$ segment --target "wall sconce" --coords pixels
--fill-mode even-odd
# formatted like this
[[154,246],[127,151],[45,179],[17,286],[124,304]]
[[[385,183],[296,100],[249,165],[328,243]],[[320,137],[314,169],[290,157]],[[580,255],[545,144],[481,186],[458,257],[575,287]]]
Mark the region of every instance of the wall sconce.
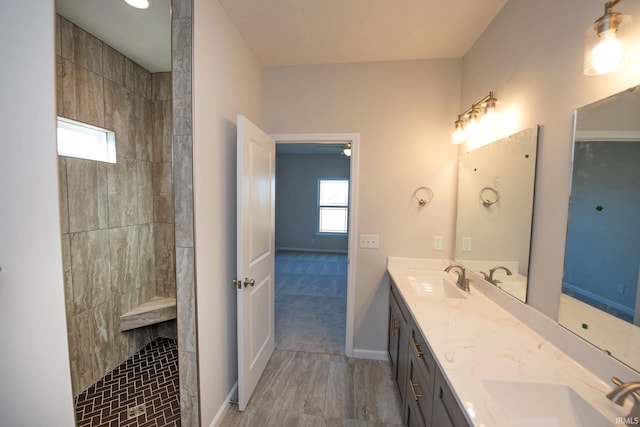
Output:
[[615,71],[622,62],[632,59],[634,47],[637,37],[631,23],[631,17],[612,10],[621,0],[606,2],[604,15],[597,19],[594,24],[590,25],[587,30],[585,36],[584,70],[584,74],[592,76],[606,74]]
[[345,156],[350,157],[352,153],[351,143],[346,143],[343,148],[342,152],[341,153]]
[[462,144],[463,142],[477,139],[481,131],[492,130],[497,126],[497,113],[496,109],[498,101],[495,97],[493,91],[490,91],[489,94],[474,104],[468,109],[458,116],[458,118],[455,122],[455,130],[452,136],[452,143],[457,144]]

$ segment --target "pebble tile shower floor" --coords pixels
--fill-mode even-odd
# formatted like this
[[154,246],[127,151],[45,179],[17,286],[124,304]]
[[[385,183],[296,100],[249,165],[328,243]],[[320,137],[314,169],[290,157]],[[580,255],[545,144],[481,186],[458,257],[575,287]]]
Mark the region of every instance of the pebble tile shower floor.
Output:
[[119,427],[180,427],[179,377],[178,372],[178,352],[176,340],[159,338],[146,346],[81,394],[75,400],[76,421],[78,427],[100,426]]

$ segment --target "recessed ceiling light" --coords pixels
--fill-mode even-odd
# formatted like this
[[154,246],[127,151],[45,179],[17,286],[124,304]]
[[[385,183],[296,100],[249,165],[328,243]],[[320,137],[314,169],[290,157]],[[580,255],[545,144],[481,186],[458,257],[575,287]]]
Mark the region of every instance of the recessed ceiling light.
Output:
[[149,8],[150,5],[149,0],[125,0],[126,3],[133,7],[140,9],[145,9]]

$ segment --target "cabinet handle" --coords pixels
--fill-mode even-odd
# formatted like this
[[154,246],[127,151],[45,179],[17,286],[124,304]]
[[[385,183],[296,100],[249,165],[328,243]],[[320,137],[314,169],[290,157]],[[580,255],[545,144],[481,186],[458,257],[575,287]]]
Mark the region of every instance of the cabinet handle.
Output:
[[392,314],[391,313],[390,320],[390,325],[391,335],[394,336],[395,336],[398,331],[398,329],[396,325],[396,322],[397,318]]
[[418,358],[422,358],[424,354],[424,352],[419,349],[419,345],[414,338],[413,340],[412,338],[412,342],[414,349],[414,350]]
[[421,394],[417,394],[415,388],[417,387],[421,387],[418,383],[414,383],[410,378],[410,387],[415,401],[418,401],[418,399],[423,397],[425,396]]

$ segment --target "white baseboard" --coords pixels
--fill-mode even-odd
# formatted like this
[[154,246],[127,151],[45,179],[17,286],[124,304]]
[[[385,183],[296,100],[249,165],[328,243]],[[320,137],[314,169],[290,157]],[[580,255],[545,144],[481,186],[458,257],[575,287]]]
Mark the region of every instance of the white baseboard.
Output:
[[227,396],[223,404],[219,409],[209,427],[218,427],[224,418],[228,411],[231,405],[230,401],[235,395],[237,393],[238,383],[236,382]]
[[352,354],[352,358],[368,359],[373,360],[388,361],[389,360],[387,351],[382,351],[363,349],[358,349],[354,348]]

